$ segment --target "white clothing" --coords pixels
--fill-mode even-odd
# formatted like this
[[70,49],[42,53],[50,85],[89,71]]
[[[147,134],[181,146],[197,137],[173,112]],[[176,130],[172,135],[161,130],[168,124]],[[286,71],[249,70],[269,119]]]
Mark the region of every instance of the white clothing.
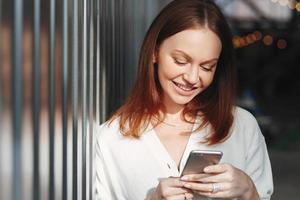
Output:
[[[248,112],[243,109],[237,107],[235,113],[235,119],[231,136],[223,143],[211,146],[199,143],[209,132],[209,126],[199,131],[192,133],[190,137],[182,158],[178,172],[176,164],[160,141],[153,128],[149,127],[145,133],[138,139],[134,139],[124,136],[120,133],[118,120],[115,120],[109,127],[107,123],[101,125],[95,134],[95,146],[94,167],[95,172],[94,191],[95,199],[106,200],[143,200],[157,187],[160,178],[175,177],[179,177],[184,165],[191,150],[219,150],[223,152],[223,156],[220,163],[228,163],[242,170],[249,175],[255,184],[261,199],[269,199],[273,191],[273,186],[272,173],[268,154],[264,138],[254,117]],[[198,196],[193,200],[207,199],[206,198]]]

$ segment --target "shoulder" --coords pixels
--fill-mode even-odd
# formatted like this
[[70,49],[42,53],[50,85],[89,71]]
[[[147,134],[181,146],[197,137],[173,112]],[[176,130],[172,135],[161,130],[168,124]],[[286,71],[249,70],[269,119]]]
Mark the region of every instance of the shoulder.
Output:
[[120,118],[117,118],[112,121],[107,121],[100,125],[96,127],[95,136],[97,141],[108,142],[113,141],[111,140],[115,140],[118,138],[123,137],[123,136],[120,130],[119,119]]
[[234,112],[235,119],[245,120],[248,121],[256,121],[255,117],[248,111],[245,109],[238,106],[236,106]]
[[259,141],[263,141],[265,139],[264,138],[259,127],[259,125],[255,117],[248,111],[240,107],[235,107],[234,114],[234,119],[233,130],[235,135],[239,135],[244,138],[248,141],[255,141],[259,143]]
[[237,106],[234,110],[234,120],[237,125],[242,126],[247,126],[249,128],[256,128],[258,126],[256,118],[248,111],[242,108]]

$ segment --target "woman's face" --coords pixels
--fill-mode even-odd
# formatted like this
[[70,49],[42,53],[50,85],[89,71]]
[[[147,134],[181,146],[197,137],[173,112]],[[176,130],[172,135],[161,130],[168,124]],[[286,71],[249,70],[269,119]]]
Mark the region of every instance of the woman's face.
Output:
[[182,107],[193,99],[197,95],[203,91],[212,83],[216,69],[217,63],[221,52],[222,46],[221,42],[218,36],[208,28],[200,28],[198,29],[190,29],[182,31],[164,40],[154,58],[158,65],[158,75],[159,81],[163,90],[164,102],[167,107]]

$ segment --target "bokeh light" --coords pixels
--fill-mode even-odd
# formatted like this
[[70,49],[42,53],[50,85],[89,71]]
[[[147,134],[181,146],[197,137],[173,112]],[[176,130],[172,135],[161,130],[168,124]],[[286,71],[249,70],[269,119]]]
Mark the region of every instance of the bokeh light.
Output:
[[286,49],[287,47],[287,41],[284,39],[279,39],[277,43],[277,47],[280,49]]
[[268,46],[270,46],[273,42],[273,37],[269,35],[266,35],[263,39],[263,43]]

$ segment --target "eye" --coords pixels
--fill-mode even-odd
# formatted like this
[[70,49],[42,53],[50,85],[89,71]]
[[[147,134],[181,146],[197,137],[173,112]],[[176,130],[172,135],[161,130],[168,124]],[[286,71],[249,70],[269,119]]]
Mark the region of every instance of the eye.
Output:
[[179,65],[184,65],[188,63],[186,61],[174,59],[174,62]]
[[205,71],[209,72],[213,70],[213,68],[217,65],[215,64],[213,65],[200,65],[201,68]]

